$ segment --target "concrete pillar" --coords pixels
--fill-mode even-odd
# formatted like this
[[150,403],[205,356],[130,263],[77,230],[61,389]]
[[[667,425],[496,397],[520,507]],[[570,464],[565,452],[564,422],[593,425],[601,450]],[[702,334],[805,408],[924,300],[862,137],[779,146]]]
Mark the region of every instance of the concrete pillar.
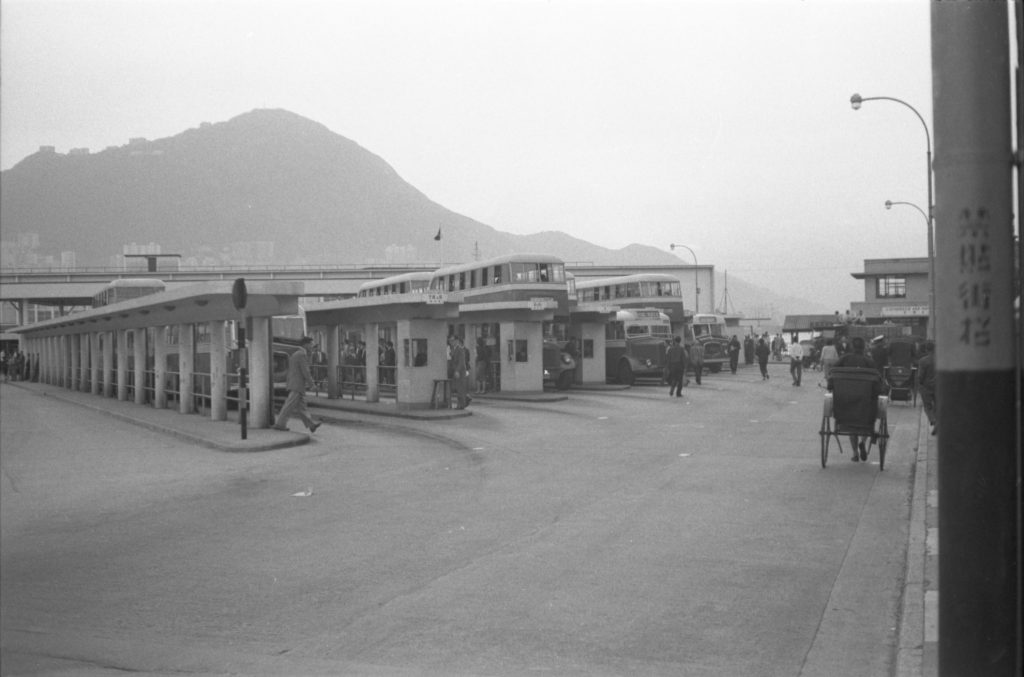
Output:
[[[605,343],[606,339],[605,332],[605,323],[600,323],[585,322],[580,324],[578,334],[581,340],[580,353],[580,359],[582,363],[582,383],[598,383],[602,384],[606,382]],[[593,356],[589,358],[583,358],[583,341],[591,341],[593,346]]]
[[103,382],[102,391],[103,397],[112,397],[115,391],[114,374],[114,348],[115,334],[112,332],[104,332],[101,334],[102,348]]
[[87,392],[90,386],[90,334],[86,332],[80,333],[79,351],[80,355],[79,362],[80,366],[79,371],[78,391],[83,392]]
[[340,395],[340,387],[338,375],[338,367],[340,363],[340,341],[341,329],[339,325],[331,325],[327,331],[327,344],[324,348],[327,358],[328,371],[327,380],[327,394],[329,399],[337,399]]
[[72,380],[71,369],[70,365],[72,353],[71,335],[65,334],[61,336],[61,364],[62,374],[61,385],[65,388],[70,388]]
[[102,356],[100,338],[100,332],[90,332],[89,336],[90,352],[90,390],[92,394],[97,395],[101,394],[101,372]]
[[166,381],[167,377],[167,356],[169,351],[167,341],[167,327],[157,325],[154,329],[154,355],[155,359],[154,370],[154,394],[153,407],[159,409],[163,409],[167,407]]
[[[410,408],[429,406],[435,380],[447,378],[447,349],[446,342],[447,328],[444,320],[399,320],[396,327],[397,349],[398,354],[396,374],[396,400],[399,407]],[[416,343],[426,340],[426,363],[416,367]]]
[[134,399],[135,403],[140,405],[145,403],[145,381],[146,359],[147,355],[146,348],[146,328],[133,329],[133,368],[134,390]]
[[[1021,675],[1020,612],[1020,455],[1019,364],[1015,346],[1014,307],[1021,288],[1014,282],[1012,140],[1013,101],[1007,3],[931,3],[933,102],[935,134],[936,378],[939,503],[939,676],[1015,677]],[[1020,91],[1015,114],[1021,115]]]
[[186,414],[195,412],[193,375],[195,370],[195,324],[186,323],[179,325],[179,392],[180,396],[179,407],[180,413]]
[[121,401],[127,401],[128,385],[128,353],[127,342],[128,330],[122,330],[116,331],[116,365],[117,399]]
[[70,366],[71,378],[68,384],[68,388],[72,390],[80,390],[82,382],[82,364],[81,360],[82,356],[82,335],[77,333],[70,336]]
[[364,334],[366,338],[366,383],[367,387],[366,402],[379,402],[379,344],[379,324],[371,323],[364,326]]
[[211,420],[222,421],[227,419],[227,402],[228,350],[227,328],[226,321],[210,321],[210,361],[211,383]]
[[272,356],[271,322],[269,317],[253,317],[251,321],[252,330],[249,354],[250,364],[250,399],[249,426],[253,428],[265,428],[271,425],[273,418],[272,373],[273,369]]
[[[543,389],[543,338],[541,322],[521,321],[523,322],[504,322],[500,323],[502,373],[501,386],[502,391],[509,392],[539,391]],[[516,361],[516,347],[518,341],[526,341],[527,361],[523,362]],[[510,360],[509,340],[513,341]]]
[[52,340],[49,336],[43,339],[42,361],[41,370],[41,381],[45,383],[51,383],[51,377],[50,373],[51,365],[51,360],[50,353],[52,342]]

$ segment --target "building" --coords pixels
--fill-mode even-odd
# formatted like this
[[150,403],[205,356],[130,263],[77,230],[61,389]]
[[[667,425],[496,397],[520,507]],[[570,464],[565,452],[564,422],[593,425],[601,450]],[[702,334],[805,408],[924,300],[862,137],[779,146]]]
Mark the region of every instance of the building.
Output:
[[853,278],[864,281],[864,301],[851,303],[851,314],[857,319],[869,324],[894,324],[912,327],[911,334],[925,337],[930,319],[929,297],[930,293],[929,262],[927,257],[916,258],[868,259],[864,261],[864,271],[852,273]]

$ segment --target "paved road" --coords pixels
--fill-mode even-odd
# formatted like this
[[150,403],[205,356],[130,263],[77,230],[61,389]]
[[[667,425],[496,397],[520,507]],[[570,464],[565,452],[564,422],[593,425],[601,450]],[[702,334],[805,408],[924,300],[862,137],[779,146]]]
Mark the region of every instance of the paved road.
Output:
[[918,421],[917,411],[898,404],[890,409],[890,450],[885,471],[833,454],[827,470],[818,463],[821,393],[808,373],[803,388],[792,387],[782,365],[772,365],[773,380],[763,383],[754,368],[706,378],[681,399],[669,398],[665,387],[641,386],[622,392],[578,393],[556,403],[474,402],[474,416],[450,421],[417,422],[349,417],[321,428],[312,445],[255,454],[222,453],[201,448],[7,385],[0,389],[2,476],[2,673],[106,675],[133,671],[154,674],[556,675],[875,676],[894,672]]

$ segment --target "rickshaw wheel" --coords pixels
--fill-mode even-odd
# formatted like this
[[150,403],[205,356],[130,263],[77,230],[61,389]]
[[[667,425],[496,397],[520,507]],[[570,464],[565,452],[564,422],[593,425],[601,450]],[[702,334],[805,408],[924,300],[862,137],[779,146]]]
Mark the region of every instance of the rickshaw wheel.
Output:
[[884,470],[888,437],[887,426],[887,417],[881,417],[879,425],[879,434],[880,436],[878,441],[879,453],[879,466],[880,471]]
[[826,468],[828,456],[830,437],[831,437],[830,433],[826,432],[823,423],[823,428],[820,434],[821,440],[821,464],[822,468]]
[[823,407],[823,415],[822,422],[819,434],[821,439],[821,463],[822,469],[826,467],[827,463],[830,439],[831,435],[831,418],[833,407],[833,397],[831,393],[827,393],[824,398]]

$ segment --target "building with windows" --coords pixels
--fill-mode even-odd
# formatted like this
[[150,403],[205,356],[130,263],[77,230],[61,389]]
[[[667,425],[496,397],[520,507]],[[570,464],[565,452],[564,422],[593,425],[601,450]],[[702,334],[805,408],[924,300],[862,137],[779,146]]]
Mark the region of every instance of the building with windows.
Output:
[[865,259],[863,272],[851,273],[854,278],[864,281],[864,301],[851,303],[851,314],[869,324],[897,324],[911,326],[913,335],[925,336],[930,318],[929,305],[930,282],[929,277],[929,262],[927,256],[918,258]]

